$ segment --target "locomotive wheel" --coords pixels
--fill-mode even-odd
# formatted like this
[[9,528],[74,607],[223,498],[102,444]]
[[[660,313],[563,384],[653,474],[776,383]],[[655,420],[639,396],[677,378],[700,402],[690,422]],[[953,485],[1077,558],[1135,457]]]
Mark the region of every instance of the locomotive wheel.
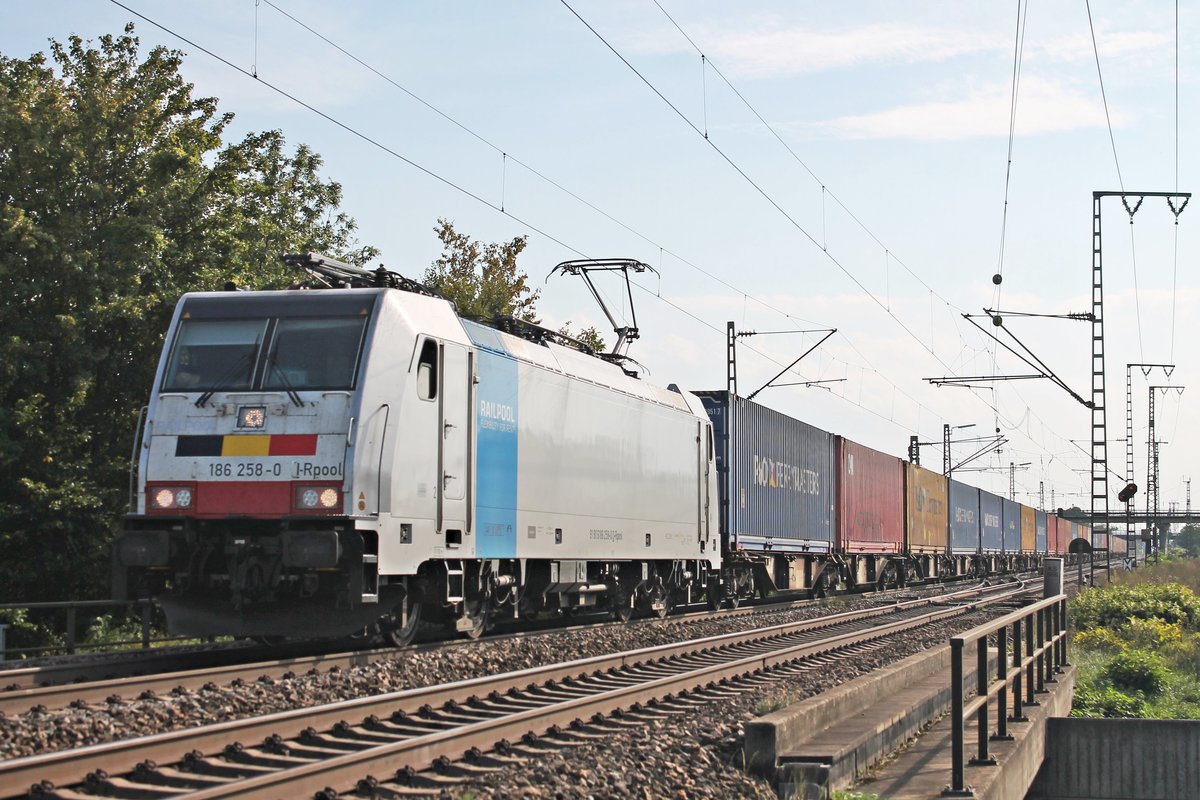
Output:
[[618,585],[609,593],[609,602],[613,619],[622,623],[627,622],[633,617],[634,610],[629,593]]
[[401,604],[397,605],[391,613],[381,619],[379,625],[380,632],[385,642],[396,647],[403,647],[411,644],[415,637],[420,624],[422,606],[420,602],[411,602],[409,606],[407,624],[401,624]]
[[661,604],[657,608],[652,606],[651,610],[653,615],[659,619],[664,619],[669,615],[672,605],[665,593],[656,593],[654,600],[661,600]]
[[479,639],[487,629],[488,610],[486,602],[478,601],[468,601],[464,609],[464,617],[470,621],[471,626],[460,631],[466,638],[473,640]]

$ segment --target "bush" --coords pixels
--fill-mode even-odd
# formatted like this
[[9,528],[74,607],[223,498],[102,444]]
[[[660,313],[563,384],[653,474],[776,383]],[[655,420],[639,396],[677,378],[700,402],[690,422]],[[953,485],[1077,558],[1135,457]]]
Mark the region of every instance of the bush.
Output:
[[1138,692],[1151,697],[1160,694],[1170,679],[1170,672],[1161,658],[1155,654],[1139,650],[1127,650],[1116,655],[1105,670],[1105,676],[1114,687]]
[[1082,592],[1071,603],[1070,616],[1076,628],[1081,631],[1101,627],[1108,627],[1118,630],[1127,626],[1132,619],[1156,619],[1169,624],[1178,624],[1183,628],[1194,630],[1200,627],[1200,598],[1194,591],[1180,583],[1172,582],[1163,584],[1147,583],[1135,585],[1115,585],[1102,589],[1093,589]]
[[1071,717],[1138,718],[1144,716],[1145,702],[1141,697],[1128,695],[1110,686],[1099,688],[1088,686],[1078,686],[1075,692]]
[[30,619],[29,609],[0,610],[0,623],[10,626],[6,632],[6,645],[9,650],[32,648],[56,648],[64,646],[64,637],[45,623]]
[[1129,620],[1127,627],[1121,632],[1121,638],[1137,649],[1157,651],[1165,647],[1181,643],[1184,637],[1182,625],[1175,623],[1167,623],[1157,619],[1146,619],[1134,618]]
[[1124,649],[1126,645],[1125,641],[1110,629],[1101,627],[1081,632],[1075,635],[1072,640],[1075,646],[1082,651],[1116,653]]

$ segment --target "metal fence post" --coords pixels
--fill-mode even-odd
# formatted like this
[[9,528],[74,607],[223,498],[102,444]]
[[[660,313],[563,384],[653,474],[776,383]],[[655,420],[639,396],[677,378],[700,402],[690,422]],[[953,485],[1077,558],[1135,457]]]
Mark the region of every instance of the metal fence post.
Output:
[[997,730],[992,738],[999,740],[1007,740],[1011,738],[1008,734],[1007,727],[1009,704],[1009,688],[1007,680],[1007,671],[1009,666],[1008,627],[1003,625],[996,631],[998,656],[996,678],[1001,684],[997,697]]
[[1012,648],[1013,654],[1012,667],[1015,671],[1012,686],[1012,715],[1009,721],[1027,721],[1023,711],[1023,707],[1025,675],[1022,663],[1024,654],[1023,647],[1023,619],[1016,619],[1012,624]]
[[964,748],[965,744],[963,711],[964,707],[964,688],[963,641],[959,639],[951,639],[952,718],[952,740],[953,744],[952,767],[952,781],[951,788],[954,793],[964,791],[965,777]]
[[988,705],[987,700],[989,681],[987,650],[987,637],[981,637],[977,642],[977,680],[976,695],[985,699],[977,713],[977,731],[978,745],[977,756],[970,762],[974,765],[987,765],[996,763],[989,753],[989,738]]
[[66,648],[68,656],[75,654],[76,636],[76,607],[68,604],[67,609],[66,636]]
[[150,636],[151,632],[150,615],[151,610],[149,601],[140,601],[140,608],[142,649],[150,649]]
[[1033,657],[1035,650],[1035,629],[1040,618],[1040,610],[1026,617],[1025,624],[1025,657],[1030,659],[1026,671],[1026,692],[1025,705],[1039,705],[1035,698],[1035,692],[1037,688],[1037,680],[1036,671],[1040,676],[1040,670],[1037,659]]

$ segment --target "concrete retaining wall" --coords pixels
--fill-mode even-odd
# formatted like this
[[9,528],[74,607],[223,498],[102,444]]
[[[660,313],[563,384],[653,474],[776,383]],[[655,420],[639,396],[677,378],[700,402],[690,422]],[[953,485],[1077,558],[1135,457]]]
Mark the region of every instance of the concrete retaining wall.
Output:
[[1044,762],[1027,800],[1195,800],[1200,797],[1200,721],[1059,718],[1048,720]]

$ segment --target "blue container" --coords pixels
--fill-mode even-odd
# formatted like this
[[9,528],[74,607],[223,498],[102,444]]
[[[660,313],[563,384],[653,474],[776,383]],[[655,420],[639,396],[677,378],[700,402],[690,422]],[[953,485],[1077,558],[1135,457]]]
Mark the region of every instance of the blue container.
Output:
[[1021,553],[1021,504],[1008,499],[1002,499],[1002,524],[1003,528],[1002,539],[1002,551],[1006,553]]
[[[1001,498],[983,490],[979,490],[979,497],[981,528],[981,552],[988,553],[999,553],[1003,551],[1003,504]],[[1019,515],[1018,517],[1018,542],[1019,540]]]
[[950,479],[949,484],[950,528],[950,549],[952,553],[959,554],[967,553],[972,554],[979,552],[980,544],[980,520],[979,489]]
[[1047,532],[1048,528],[1047,523],[1047,514],[1043,511],[1035,511],[1036,541],[1035,548],[1037,553],[1046,553],[1048,541]]
[[[723,515],[722,534],[724,546],[771,553],[831,551],[833,542],[834,468],[834,437],[827,432],[756,403],[739,398],[730,406],[728,391],[700,391],[694,393],[701,398],[714,428]],[[732,432],[728,470],[725,463],[726,437]]]

